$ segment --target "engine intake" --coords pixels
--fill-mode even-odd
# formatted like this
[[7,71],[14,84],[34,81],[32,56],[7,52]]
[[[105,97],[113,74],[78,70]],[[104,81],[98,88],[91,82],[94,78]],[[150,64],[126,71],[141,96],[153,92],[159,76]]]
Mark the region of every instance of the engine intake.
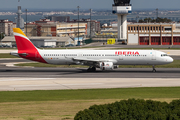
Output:
[[113,70],[114,68],[114,66],[112,62],[101,62],[100,65],[100,69],[103,70]]

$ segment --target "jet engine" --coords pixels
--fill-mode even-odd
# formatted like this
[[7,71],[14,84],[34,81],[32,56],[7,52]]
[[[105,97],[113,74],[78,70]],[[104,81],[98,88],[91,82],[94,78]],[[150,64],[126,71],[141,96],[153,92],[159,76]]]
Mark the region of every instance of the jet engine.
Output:
[[100,69],[103,70],[113,70],[114,68],[114,66],[112,62],[100,62]]

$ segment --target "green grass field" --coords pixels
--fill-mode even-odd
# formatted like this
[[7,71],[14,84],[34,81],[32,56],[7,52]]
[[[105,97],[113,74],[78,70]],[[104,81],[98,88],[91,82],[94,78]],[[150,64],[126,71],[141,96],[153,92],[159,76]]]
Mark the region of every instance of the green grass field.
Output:
[[97,89],[77,90],[62,90],[34,91],[1,91],[0,94],[1,98],[0,99],[0,103],[5,102],[19,102],[38,101],[55,101],[74,100],[83,100],[102,99],[121,99],[136,98],[147,99],[166,98],[180,98],[180,87],[164,87],[162,88],[131,88],[111,89]]
[[[55,65],[40,63],[23,63],[21,64],[16,64],[16,66],[27,66],[42,67],[55,67],[70,68],[88,68],[88,66],[76,65],[69,65],[71,66],[67,65]],[[174,60],[173,63],[168,64],[164,65],[157,65],[156,68],[180,68],[180,60]],[[152,66],[150,65],[134,65],[136,66],[132,65],[119,65],[119,68],[152,68]]]
[[41,91],[1,91],[0,94],[0,119],[7,120],[73,120],[73,119],[75,115],[78,111],[83,110],[90,107],[92,105],[97,104],[105,104],[110,103],[124,99],[134,98],[139,99],[147,99],[170,102],[175,99],[180,99],[180,87],[164,87],[162,88],[131,88],[109,89],[103,89],[81,90],[63,90]]
[[18,58],[18,57],[11,55],[7,53],[0,53],[0,58]]

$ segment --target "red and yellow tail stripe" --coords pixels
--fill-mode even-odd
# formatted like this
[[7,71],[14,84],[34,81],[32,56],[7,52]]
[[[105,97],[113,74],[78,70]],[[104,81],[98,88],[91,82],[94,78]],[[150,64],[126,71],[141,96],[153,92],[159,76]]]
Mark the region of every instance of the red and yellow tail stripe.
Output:
[[16,43],[18,50],[18,54],[20,57],[35,61],[46,63],[46,62],[41,56],[39,52],[39,51],[27,37],[20,28],[13,28],[14,35],[16,42]]

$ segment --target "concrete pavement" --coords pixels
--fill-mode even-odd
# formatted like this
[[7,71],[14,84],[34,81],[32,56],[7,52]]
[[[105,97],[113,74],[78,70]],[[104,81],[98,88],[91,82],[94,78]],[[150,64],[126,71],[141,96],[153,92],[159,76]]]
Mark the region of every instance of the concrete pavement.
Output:
[[155,79],[149,78],[98,78],[94,79],[90,78],[20,78],[12,77],[14,78],[8,77],[10,78],[0,78],[0,91],[13,91],[32,90],[50,90],[73,89],[86,89],[113,88],[125,88],[144,87],[171,87],[180,86],[180,79],[178,78],[153,78]]

